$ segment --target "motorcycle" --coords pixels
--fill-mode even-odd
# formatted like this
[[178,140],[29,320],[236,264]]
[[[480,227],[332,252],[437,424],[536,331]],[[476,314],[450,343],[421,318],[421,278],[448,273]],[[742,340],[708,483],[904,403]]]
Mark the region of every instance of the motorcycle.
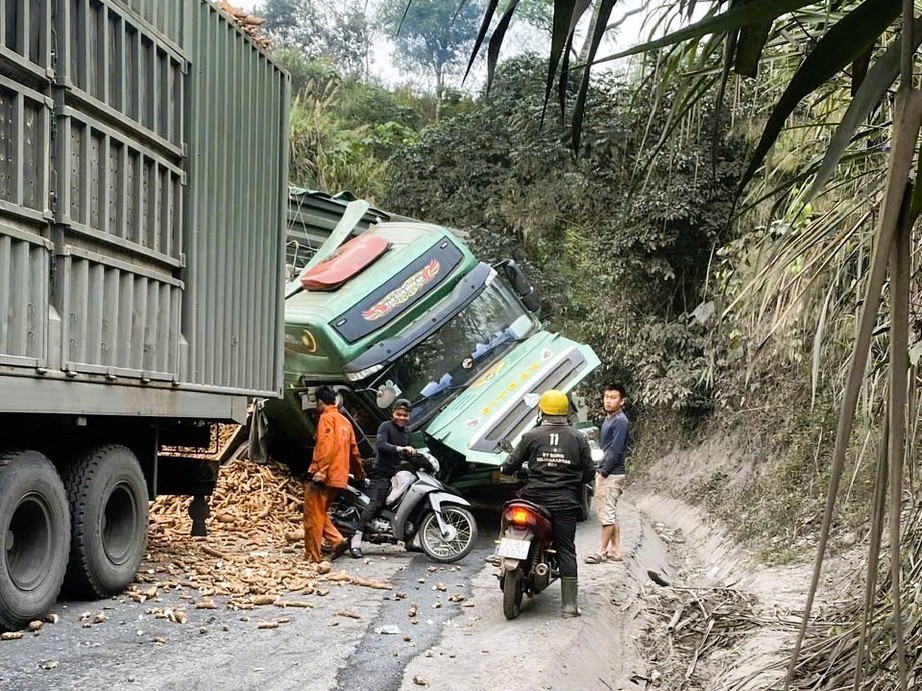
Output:
[[[434,476],[440,471],[438,461],[428,453],[418,450],[412,459],[417,467],[413,471],[401,470],[391,480],[391,491],[386,500],[385,507],[363,530],[363,540],[375,544],[396,544],[402,541],[408,551],[415,551],[411,544],[417,536],[423,552],[433,561],[443,563],[459,561],[473,549],[478,533],[476,521],[468,509],[470,503],[450,490]],[[350,484],[336,499],[331,509],[331,519],[339,531],[348,539],[355,533],[361,514],[371,500],[361,489]]]
[[499,575],[500,587],[503,593],[503,614],[509,620],[515,619],[520,613],[523,594],[533,595],[545,589],[559,577],[556,554],[553,548],[553,532],[550,512],[539,504],[517,499],[504,504],[501,520],[500,539],[495,556],[499,559]]

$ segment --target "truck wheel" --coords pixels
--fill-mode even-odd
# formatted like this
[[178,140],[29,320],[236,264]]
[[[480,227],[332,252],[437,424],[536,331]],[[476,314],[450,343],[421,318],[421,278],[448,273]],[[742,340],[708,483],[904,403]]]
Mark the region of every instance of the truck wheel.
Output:
[[76,461],[64,475],[71,515],[71,545],[66,584],[67,590],[77,595],[105,597],[122,591],[133,581],[145,550],[148,530],[148,496],[146,482],[137,459],[132,451],[121,445],[105,445],[92,449]]
[[0,629],[13,630],[45,615],[54,603],[60,590],[66,569],[70,528],[65,489],[52,463],[43,455],[34,450],[0,452],[0,571]]

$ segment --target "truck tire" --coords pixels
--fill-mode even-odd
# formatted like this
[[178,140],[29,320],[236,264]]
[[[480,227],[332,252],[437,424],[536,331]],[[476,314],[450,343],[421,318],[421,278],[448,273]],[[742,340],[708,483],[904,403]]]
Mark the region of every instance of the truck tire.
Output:
[[0,452],[0,571],[0,630],[14,630],[46,614],[57,598],[65,575],[70,535],[70,526],[65,489],[53,464],[43,454],[30,450]]
[[118,445],[103,445],[90,450],[70,466],[64,475],[71,516],[71,546],[65,586],[70,594],[92,597],[106,597],[122,591],[133,581],[145,550],[147,539],[149,502],[145,479],[135,454],[126,447]]

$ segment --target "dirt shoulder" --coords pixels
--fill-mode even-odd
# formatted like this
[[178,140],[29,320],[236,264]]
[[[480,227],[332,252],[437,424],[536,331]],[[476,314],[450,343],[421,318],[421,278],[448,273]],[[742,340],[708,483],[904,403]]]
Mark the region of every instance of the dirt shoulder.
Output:
[[[577,546],[580,557],[580,619],[564,620],[559,617],[560,595],[556,584],[527,603],[518,619],[508,622],[503,616],[496,569],[486,564],[471,580],[472,607],[447,623],[439,643],[412,661],[405,670],[401,689],[407,691],[424,686],[449,691],[502,686],[510,691],[533,689],[766,689],[783,675],[784,651],[792,642],[813,565],[806,561],[765,568],[702,511],[682,501],[629,489],[622,501],[624,562],[587,565],[581,559],[595,549],[599,526],[594,516],[578,527]],[[835,559],[823,580],[818,606],[823,607],[824,596],[839,597],[835,586],[852,565],[847,559]]]
[[581,618],[568,620],[560,618],[560,591],[557,583],[524,604],[522,613],[515,621],[507,621],[502,614],[502,600],[495,568],[486,564],[472,580],[473,609],[449,622],[438,644],[410,663],[405,672],[402,690],[418,689],[423,681],[433,688],[447,691],[502,687],[508,691],[540,689],[643,689],[630,679],[647,676],[647,663],[636,646],[645,622],[642,602],[638,597],[641,585],[639,575],[644,568],[671,569],[660,557],[662,553],[648,547],[657,541],[633,504],[626,501],[624,505],[623,542],[625,561],[586,565],[581,559],[596,549],[600,528],[594,516],[577,528],[577,548],[580,559],[579,571]]

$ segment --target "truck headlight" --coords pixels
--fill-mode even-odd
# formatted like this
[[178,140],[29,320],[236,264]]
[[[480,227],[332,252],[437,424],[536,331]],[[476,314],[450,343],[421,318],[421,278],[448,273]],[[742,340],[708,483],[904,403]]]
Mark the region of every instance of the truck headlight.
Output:
[[347,372],[345,375],[348,380],[354,382],[362,380],[380,371],[384,368],[384,364],[378,364],[356,372]]

